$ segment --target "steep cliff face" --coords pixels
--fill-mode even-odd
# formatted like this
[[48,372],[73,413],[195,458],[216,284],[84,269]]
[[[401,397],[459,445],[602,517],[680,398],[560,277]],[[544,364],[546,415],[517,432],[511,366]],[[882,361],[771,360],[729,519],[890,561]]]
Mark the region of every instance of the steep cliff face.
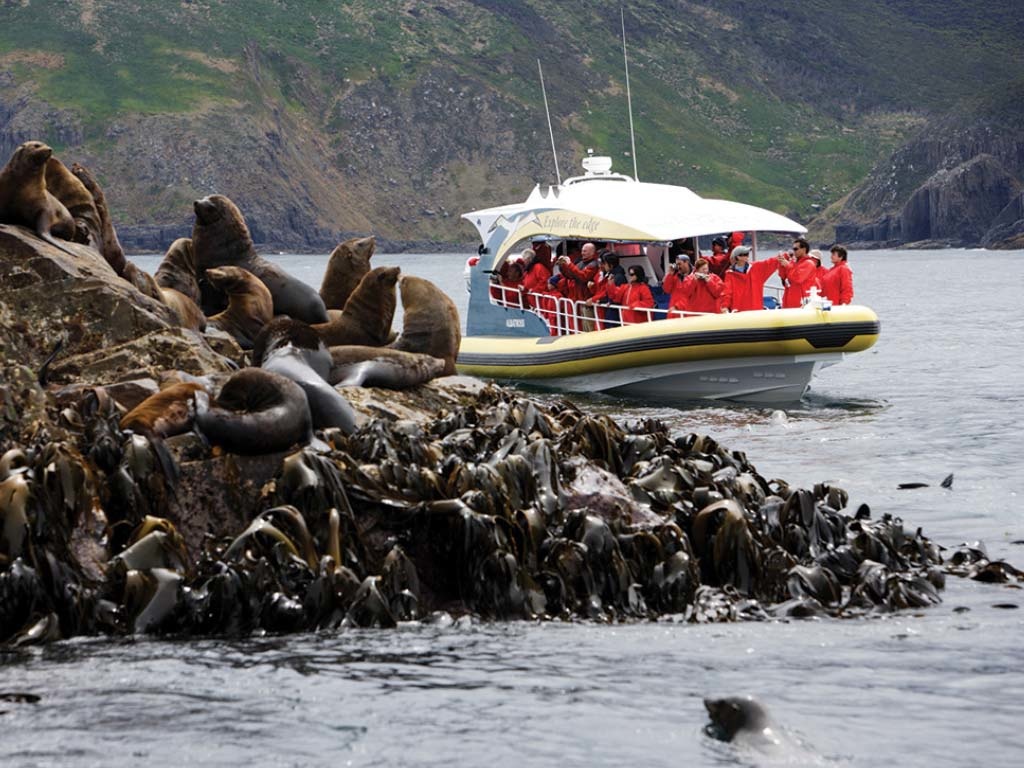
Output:
[[969,124],[964,125],[961,111],[935,120],[887,160],[876,167],[865,182],[851,194],[841,212],[835,231],[837,240],[868,245],[889,246],[919,243],[1012,248],[1024,232],[1020,197],[1024,182],[1024,86],[1004,93],[994,102],[977,104]]

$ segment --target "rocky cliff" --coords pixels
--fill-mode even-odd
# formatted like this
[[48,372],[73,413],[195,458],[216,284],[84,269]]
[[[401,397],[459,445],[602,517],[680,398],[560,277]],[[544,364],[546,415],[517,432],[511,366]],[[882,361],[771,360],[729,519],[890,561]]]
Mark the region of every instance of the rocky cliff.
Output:
[[996,101],[975,103],[972,121],[964,126],[960,112],[936,119],[873,171],[866,181],[851,194],[842,209],[834,232],[837,240],[862,246],[889,247],[905,245],[1016,248],[1024,241],[1024,128],[1024,86],[1002,93]]

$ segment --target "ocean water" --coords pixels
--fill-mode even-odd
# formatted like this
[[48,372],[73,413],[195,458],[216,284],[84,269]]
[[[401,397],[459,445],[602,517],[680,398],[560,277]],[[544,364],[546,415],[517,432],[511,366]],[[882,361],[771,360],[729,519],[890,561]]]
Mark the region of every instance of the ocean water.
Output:
[[[22,691],[40,696],[35,704],[0,701],[0,764],[7,766],[495,766],[884,765],[919,766],[1018,765],[1024,756],[1024,592],[1013,586],[984,584],[949,577],[941,606],[879,618],[695,626],[669,621],[622,625],[583,623],[449,623],[242,640],[79,639],[0,658],[0,692]],[[821,373],[804,401],[784,410],[688,402],[674,409],[603,397],[575,398],[584,407],[622,418],[659,417],[679,432],[707,432],[731,448],[744,450],[762,474],[805,487],[824,480],[848,489],[851,508],[867,502],[875,517],[887,511],[946,547],[981,540],[992,556],[1024,567],[1024,383],[1024,312],[1019,305],[1021,252],[950,251],[852,253],[856,299],[878,311],[883,329],[877,346]],[[720,743],[704,735],[703,696],[754,695],[769,709],[784,743],[776,747]],[[465,310],[464,254],[376,256],[373,261],[436,281]],[[273,257],[304,280],[319,286],[325,256]],[[897,490],[899,482],[929,482],[925,489]],[[152,271],[159,259],[140,257],[135,262]],[[952,489],[938,486],[952,472]]]

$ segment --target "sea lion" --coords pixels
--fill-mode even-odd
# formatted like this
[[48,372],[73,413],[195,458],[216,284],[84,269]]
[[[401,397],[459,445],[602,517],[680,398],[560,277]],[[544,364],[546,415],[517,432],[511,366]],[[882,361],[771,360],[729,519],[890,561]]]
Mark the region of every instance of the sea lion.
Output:
[[251,349],[254,341],[263,327],[273,319],[273,299],[270,292],[260,279],[246,270],[235,266],[225,266],[206,270],[205,274],[208,281],[219,290],[227,294],[229,299],[228,307],[224,311],[209,318],[208,324],[232,335],[243,349]]
[[455,363],[461,341],[460,319],[454,302],[430,281],[416,276],[404,275],[401,280],[400,289],[404,314],[402,331],[399,338],[389,346],[401,351],[422,353],[445,360],[445,366],[442,375],[456,374]]
[[400,272],[399,267],[376,267],[365,274],[349,298],[341,315],[326,323],[316,324],[312,327],[328,346],[351,345],[382,346],[388,343],[397,300],[395,288]]
[[73,174],[59,159],[51,155],[46,162],[44,176],[47,190],[67,208],[75,224],[74,242],[92,246],[96,251],[102,253],[102,226],[99,213],[92,194],[78,177]]
[[348,299],[358,285],[363,276],[370,271],[370,261],[375,249],[375,237],[370,237],[349,239],[339,244],[330,255],[319,292],[327,309],[343,310]]
[[166,387],[147,398],[123,417],[120,422],[120,428],[149,436],[167,437],[187,432],[192,428],[195,411],[194,397],[196,392],[205,391],[203,386],[194,382],[180,382]]
[[178,238],[169,247],[154,276],[158,286],[175,290],[191,299],[198,304],[200,300],[200,293],[197,278],[196,262],[191,238]]
[[[283,314],[308,323],[326,322],[328,318],[324,303],[315,289],[290,275],[278,266],[257,254],[247,225],[241,212],[229,198],[221,195],[212,195],[195,201],[194,208],[196,217],[192,237],[197,267],[199,274],[212,267],[237,266],[245,269],[257,276],[266,286],[273,297],[275,314]],[[200,286],[203,291],[201,306],[208,315],[218,313],[226,302],[220,302],[215,294],[204,289],[204,280],[200,279]]]
[[428,355],[401,351],[384,347],[350,345],[330,347],[332,364],[327,381],[336,386],[359,386],[401,389],[419,385],[439,376],[445,367],[445,361]]
[[741,734],[757,738],[764,739],[765,743],[777,744],[781,743],[774,732],[772,723],[765,708],[750,696],[737,696],[718,699],[705,698],[704,703],[712,722],[705,729],[706,734],[721,741],[733,741]]
[[33,229],[39,237],[73,257],[78,255],[56,240],[55,236],[71,241],[75,233],[75,223],[68,209],[46,189],[45,172],[47,162],[52,155],[52,149],[42,142],[28,141],[18,147],[0,172],[0,223],[23,225]]
[[[98,249],[106,261],[120,276],[125,277],[125,268],[128,263],[118,238],[111,219],[103,190],[87,168],[79,163],[74,163],[70,171],[83,185],[91,195],[99,218],[100,232]],[[130,275],[125,278],[134,283]]]
[[253,361],[264,369],[286,376],[301,386],[307,396],[314,426],[319,429],[337,426],[347,433],[354,433],[356,426],[355,412],[348,401],[327,382],[331,366],[331,355],[316,332],[308,325],[292,318],[278,317],[266,325],[257,338],[253,350]]
[[293,381],[274,372],[255,368],[245,368],[233,374],[224,384],[215,400],[211,402],[206,392],[198,389],[195,394],[196,407],[195,424],[209,441],[234,453],[254,455],[283,451],[298,443],[305,444],[312,440],[312,426],[309,406],[303,389]]

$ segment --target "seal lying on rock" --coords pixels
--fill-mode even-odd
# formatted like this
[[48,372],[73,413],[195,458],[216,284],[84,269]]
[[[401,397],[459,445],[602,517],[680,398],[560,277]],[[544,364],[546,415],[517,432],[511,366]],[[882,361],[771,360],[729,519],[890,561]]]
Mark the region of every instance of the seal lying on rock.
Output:
[[[256,275],[266,286],[273,297],[275,315],[284,314],[307,323],[327,322],[328,318],[323,302],[316,290],[256,253],[248,227],[240,211],[230,199],[221,195],[212,195],[194,202],[196,219],[192,236],[197,265],[200,274],[211,267],[238,266]],[[208,295],[204,291],[201,306],[208,316],[223,309],[215,294]]]
[[312,325],[313,329],[328,346],[349,345],[382,346],[388,343],[397,302],[395,288],[400,272],[399,267],[377,267],[365,274],[348,300],[342,313],[332,318],[330,322]]
[[402,278],[400,288],[404,315],[402,332],[398,339],[390,345],[393,349],[430,355],[445,360],[443,375],[456,374],[455,363],[461,341],[460,319],[454,302],[430,281],[423,278],[407,275]]
[[192,428],[194,415],[194,397],[196,392],[206,391],[201,384],[193,382],[178,382],[166,387],[147,398],[123,417],[120,422],[120,428],[149,436],[167,437],[183,433]]
[[375,238],[371,237],[349,239],[339,244],[330,255],[319,293],[327,309],[343,310],[348,299],[358,285],[363,276],[370,271],[370,261],[375,249]]
[[206,269],[205,275],[208,281],[219,290],[228,295],[228,307],[222,312],[209,318],[209,324],[231,335],[243,349],[251,349],[258,334],[273,318],[273,299],[269,291],[259,278],[242,268],[231,266]]
[[74,239],[75,223],[67,208],[47,190],[45,178],[46,165],[52,154],[52,149],[42,142],[28,141],[19,146],[0,172],[0,223],[17,224],[32,228],[40,238],[70,255],[77,255],[57,241],[54,236],[67,240]]
[[255,368],[246,368],[235,373],[224,384],[215,400],[211,402],[206,392],[200,390],[195,392],[196,406],[195,424],[209,441],[233,453],[256,455],[286,450],[296,444],[306,444],[312,439],[312,424],[306,395],[298,384],[274,372]]
[[314,428],[338,427],[347,433],[355,432],[356,425],[355,413],[348,401],[327,382],[331,366],[331,355],[311,326],[290,318],[280,317],[270,322],[257,337],[253,350],[253,361],[264,369],[287,377],[300,385],[308,398]]
[[336,386],[358,386],[403,389],[421,384],[440,376],[445,367],[445,361],[425,354],[405,352],[384,347],[350,345],[330,347],[330,353],[332,362],[327,381]]

